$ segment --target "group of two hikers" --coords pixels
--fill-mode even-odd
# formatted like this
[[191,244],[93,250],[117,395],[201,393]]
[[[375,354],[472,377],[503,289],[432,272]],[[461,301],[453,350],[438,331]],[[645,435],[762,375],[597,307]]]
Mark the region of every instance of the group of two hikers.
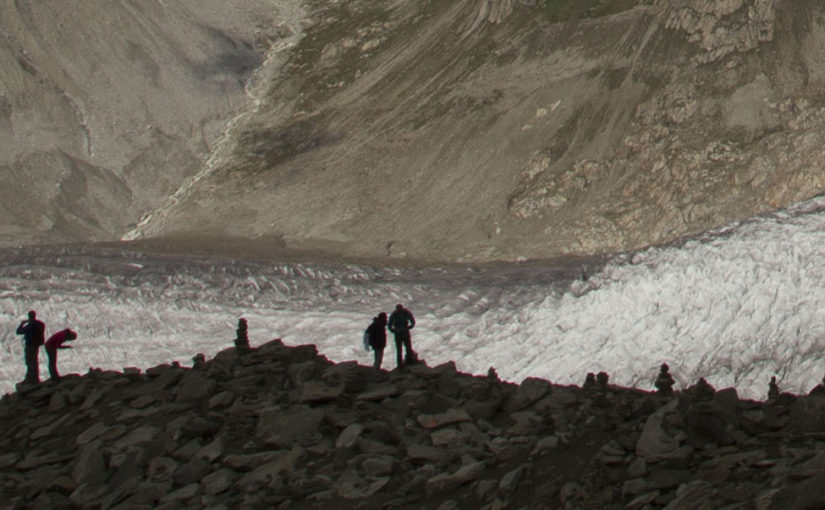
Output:
[[28,319],[21,322],[16,331],[17,335],[23,335],[25,363],[27,368],[24,384],[35,384],[40,382],[39,375],[39,352],[40,346],[44,345],[48,356],[48,365],[50,377],[55,380],[59,379],[57,368],[57,349],[72,348],[63,343],[74,340],[78,337],[75,332],[68,328],[59,331],[45,340],[45,324],[37,318],[35,311],[29,311]]
[[[415,325],[415,319],[412,313],[399,303],[388,318],[386,313],[382,312],[374,318],[372,323],[365,332],[364,337],[365,347],[372,348],[374,352],[374,371],[379,373],[387,340],[386,328],[393,333],[395,338],[397,358],[397,367],[401,368],[405,364],[410,365],[418,362],[417,355],[412,349],[410,331]],[[406,352],[402,357],[402,350]]]

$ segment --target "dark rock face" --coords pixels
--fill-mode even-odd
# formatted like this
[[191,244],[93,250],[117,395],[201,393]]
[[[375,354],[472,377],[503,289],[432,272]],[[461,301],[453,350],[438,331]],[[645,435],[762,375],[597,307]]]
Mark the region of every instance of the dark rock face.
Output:
[[[352,363],[332,364],[311,346],[287,347],[277,340],[249,350],[228,349],[190,369],[169,365],[125,373],[92,371],[85,376],[69,375],[57,383],[45,383],[0,399],[0,496],[5,508],[259,508],[286,505],[291,508],[602,508],[607,509],[822,508],[825,503],[821,481],[825,473],[825,435],[818,431],[825,400],[820,394],[762,402],[740,401],[732,388],[718,391],[702,383],[669,397],[607,385],[592,392],[531,378],[519,385],[463,374],[448,366],[430,368],[423,364],[389,373],[386,381],[375,382],[370,368]],[[495,401],[480,414],[479,407]]]

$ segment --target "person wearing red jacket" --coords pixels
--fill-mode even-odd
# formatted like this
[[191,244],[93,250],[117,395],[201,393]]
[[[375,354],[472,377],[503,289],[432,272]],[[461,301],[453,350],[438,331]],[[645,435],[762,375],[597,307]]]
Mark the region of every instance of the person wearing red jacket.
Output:
[[57,370],[57,350],[72,348],[68,345],[63,345],[65,342],[74,340],[77,338],[77,334],[72,330],[67,328],[56,333],[49,338],[45,343],[45,347],[48,358],[48,366],[51,379],[58,380],[60,377]]

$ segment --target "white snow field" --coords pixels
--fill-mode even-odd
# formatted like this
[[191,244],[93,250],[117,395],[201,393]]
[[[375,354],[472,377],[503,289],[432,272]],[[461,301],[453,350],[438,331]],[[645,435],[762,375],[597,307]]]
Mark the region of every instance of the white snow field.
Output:
[[[315,343],[321,353],[336,361],[355,360],[368,365],[373,357],[362,347],[362,332],[373,316],[402,302],[414,312],[418,323],[413,332],[413,346],[431,367],[452,360],[461,371],[484,375],[492,365],[503,379],[518,382],[533,375],[559,383],[582,384],[587,372],[608,371],[612,383],[650,390],[661,362],[668,363],[680,389],[704,377],[717,388],[735,386],[744,398],[765,399],[770,377],[775,374],[783,390],[802,394],[821,382],[825,369],[825,198],[818,198],[778,214],[748,220],[676,245],[613,257],[582,282],[578,267],[555,268],[532,264],[467,268],[386,269],[350,266],[251,263],[231,260],[139,254],[98,247],[44,247],[0,250],[0,392],[11,391],[24,374],[22,340],[14,331],[30,308],[47,324],[47,336],[67,326],[80,333],[73,350],[59,351],[60,373],[85,373],[91,367],[120,370],[125,367],[146,368],[175,360],[188,366],[196,352],[210,356],[232,345],[238,318],[247,317],[252,346],[280,337],[288,345]],[[383,367],[394,368],[394,348],[391,337]],[[47,378],[45,351],[41,350],[41,378]]]

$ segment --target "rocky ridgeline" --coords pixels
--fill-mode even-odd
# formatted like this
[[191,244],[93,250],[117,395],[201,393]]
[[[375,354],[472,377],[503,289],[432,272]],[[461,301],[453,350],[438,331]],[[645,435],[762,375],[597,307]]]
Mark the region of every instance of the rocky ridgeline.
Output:
[[825,508],[825,389],[819,387],[807,396],[779,395],[775,385],[767,402],[741,401],[733,389],[716,391],[703,381],[681,392],[665,395],[610,386],[606,374],[588,378],[583,388],[557,385],[533,377],[518,385],[499,381],[493,369],[486,377],[458,373],[452,363],[430,368],[423,364],[392,371],[376,382],[370,368],[350,362],[336,364],[319,355],[314,345],[288,347],[275,340],[251,350],[230,348],[208,361],[197,355],[192,369],[173,364],[121,372],[95,370],[7,395],[0,402],[2,429],[0,456],[0,506],[7,508],[413,508],[466,509],[543,508],[793,509]]

